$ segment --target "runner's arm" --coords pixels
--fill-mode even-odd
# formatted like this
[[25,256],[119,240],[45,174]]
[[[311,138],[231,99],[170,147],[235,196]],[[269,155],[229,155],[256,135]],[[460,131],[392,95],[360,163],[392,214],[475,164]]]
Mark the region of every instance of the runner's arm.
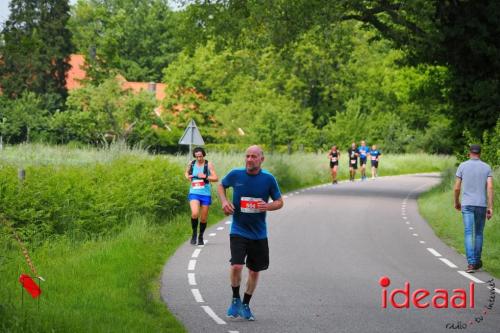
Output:
[[191,175],[189,175],[189,171],[191,167],[191,162],[189,163],[188,164],[186,168],[185,173],[184,175],[187,180],[190,180],[194,177]]
[[218,181],[218,177],[215,171],[213,164],[210,162],[208,162],[208,167],[211,175],[206,178],[211,182],[216,182]]
[[261,200],[258,204],[258,209],[261,211],[272,211],[277,210],[282,208],[284,204],[282,197],[279,198],[279,199],[272,201],[274,202],[266,203],[265,201]]
[[218,195],[221,201],[223,210],[226,215],[230,215],[234,213],[234,205],[230,202],[228,200],[226,196],[226,188],[221,184],[219,184],[217,188]]

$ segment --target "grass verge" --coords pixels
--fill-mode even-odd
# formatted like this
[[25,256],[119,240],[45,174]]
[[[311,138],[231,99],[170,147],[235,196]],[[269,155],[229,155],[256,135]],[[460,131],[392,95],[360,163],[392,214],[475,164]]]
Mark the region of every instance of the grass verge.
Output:
[[[455,210],[453,206],[453,186],[455,179],[454,173],[456,169],[447,169],[443,174],[443,179],[442,183],[421,196],[418,200],[420,214],[426,219],[437,235],[447,244],[456,250],[460,253],[464,254],[463,232],[463,225],[461,213]],[[494,171],[494,186],[496,195],[494,204],[496,208],[493,218],[487,221],[484,231],[484,236],[482,257],[484,265],[484,269],[491,273],[495,277],[500,278],[500,244],[497,239],[500,239],[500,215],[498,211],[500,208],[500,184],[499,180],[500,176],[500,167]],[[465,259],[459,266],[465,267],[466,263]]]

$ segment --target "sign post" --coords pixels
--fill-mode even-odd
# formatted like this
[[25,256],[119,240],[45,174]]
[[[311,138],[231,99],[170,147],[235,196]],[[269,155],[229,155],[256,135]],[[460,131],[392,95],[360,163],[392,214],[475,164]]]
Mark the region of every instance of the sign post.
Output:
[[192,151],[192,145],[204,145],[204,141],[198,128],[194,120],[191,119],[190,123],[189,123],[184,132],[183,136],[180,138],[179,143],[181,145],[189,145],[189,152],[188,159],[191,155]]

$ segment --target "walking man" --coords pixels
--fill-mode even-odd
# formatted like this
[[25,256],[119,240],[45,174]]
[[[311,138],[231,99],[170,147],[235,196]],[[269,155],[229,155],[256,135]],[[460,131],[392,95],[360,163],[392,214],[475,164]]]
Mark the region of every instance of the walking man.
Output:
[[[260,168],[265,158],[262,149],[258,146],[250,146],[246,152],[246,167],[234,169],[224,177],[218,187],[218,193],[221,200],[223,212],[227,215],[233,215],[230,236],[231,265],[230,272],[230,280],[233,294],[231,304],[227,311],[227,316],[234,318],[239,316],[250,321],[256,320],[249,307],[250,300],[256,289],[260,271],[266,270],[269,265],[269,252],[267,235],[266,212],[280,209],[283,205],[281,193],[276,180],[272,174]],[[242,272],[244,263],[248,269],[248,279],[242,303],[240,297],[240,286],[242,278]],[[233,188],[232,202],[228,201],[225,190],[229,187]],[[269,202],[270,197],[273,201]]]
[[[493,214],[493,180],[491,166],[480,160],[481,146],[475,144],[470,146],[469,160],[460,164],[456,173],[456,180],[454,190],[454,204],[456,209],[462,212],[464,227],[464,239],[466,256],[468,264],[466,272],[470,273],[474,272],[482,267],[481,257],[483,238],[483,231],[485,224],[485,219],[490,219]],[[460,201],[460,194],[462,190],[462,201]]]

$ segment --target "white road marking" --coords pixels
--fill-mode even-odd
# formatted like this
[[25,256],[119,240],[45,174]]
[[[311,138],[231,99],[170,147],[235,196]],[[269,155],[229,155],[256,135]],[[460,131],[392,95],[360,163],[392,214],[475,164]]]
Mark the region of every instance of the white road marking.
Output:
[[496,288],[495,287],[495,292],[499,294],[500,294],[500,289]]
[[209,236],[212,237],[216,236],[216,233],[210,233]]
[[208,306],[201,306],[204,310],[217,324],[221,325],[225,325],[226,323],[225,321],[218,317],[212,309]]
[[479,279],[464,271],[458,271],[458,273],[467,278],[471,280],[476,283],[484,283],[483,281]]
[[408,221],[404,222],[408,225],[411,223]]
[[190,260],[188,266],[188,270],[191,271],[195,270],[196,262],[196,260]]
[[441,257],[441,254],[434,249],[432,248],[427,248],[428,251],[432,254],[437,257]]
[[288,199],[288,195],[284,195],[285,200],[287,197]]
[[420,244],[425,244],[427,242],[420,240],[422,241],[419,241]]
[[228,331],[228,333],[239,333],[239,331]]
[[458,266],[457,266],[449,260],[445,258],[439,258],[439,260],[440,260],[446,264],[448,266],[452,268],[458,268]]
[[295,194],[299,194],[299,192],[294,192]]
[[205,302],[204,301],[200,293],[199,289],[191,289],[193,295],[196,301],[196,302],[201,303]]
[[187,274],[188,278],[188,281],[189,285],[197,285],[195,277],[195,274],[193,273],[189,273]]
[[409,227],[409,230],[414,230],[414,228],[413,227]]
[[406,216],[402,216],[403,219],[407,219],[407,217]]
[[217,227],[217,230],[221,231],[219,230],[224,230],[224,227]]
[[418,235],[419,234],[416,233],[412,234],[413,236],[418,237]]
[[192,258],[198,258],[199,255],[201,251],[201,249],[195,249],[192,255]]
[[232,223],[230,220],[228,221],[226,221],[225,224],[228,225]]

